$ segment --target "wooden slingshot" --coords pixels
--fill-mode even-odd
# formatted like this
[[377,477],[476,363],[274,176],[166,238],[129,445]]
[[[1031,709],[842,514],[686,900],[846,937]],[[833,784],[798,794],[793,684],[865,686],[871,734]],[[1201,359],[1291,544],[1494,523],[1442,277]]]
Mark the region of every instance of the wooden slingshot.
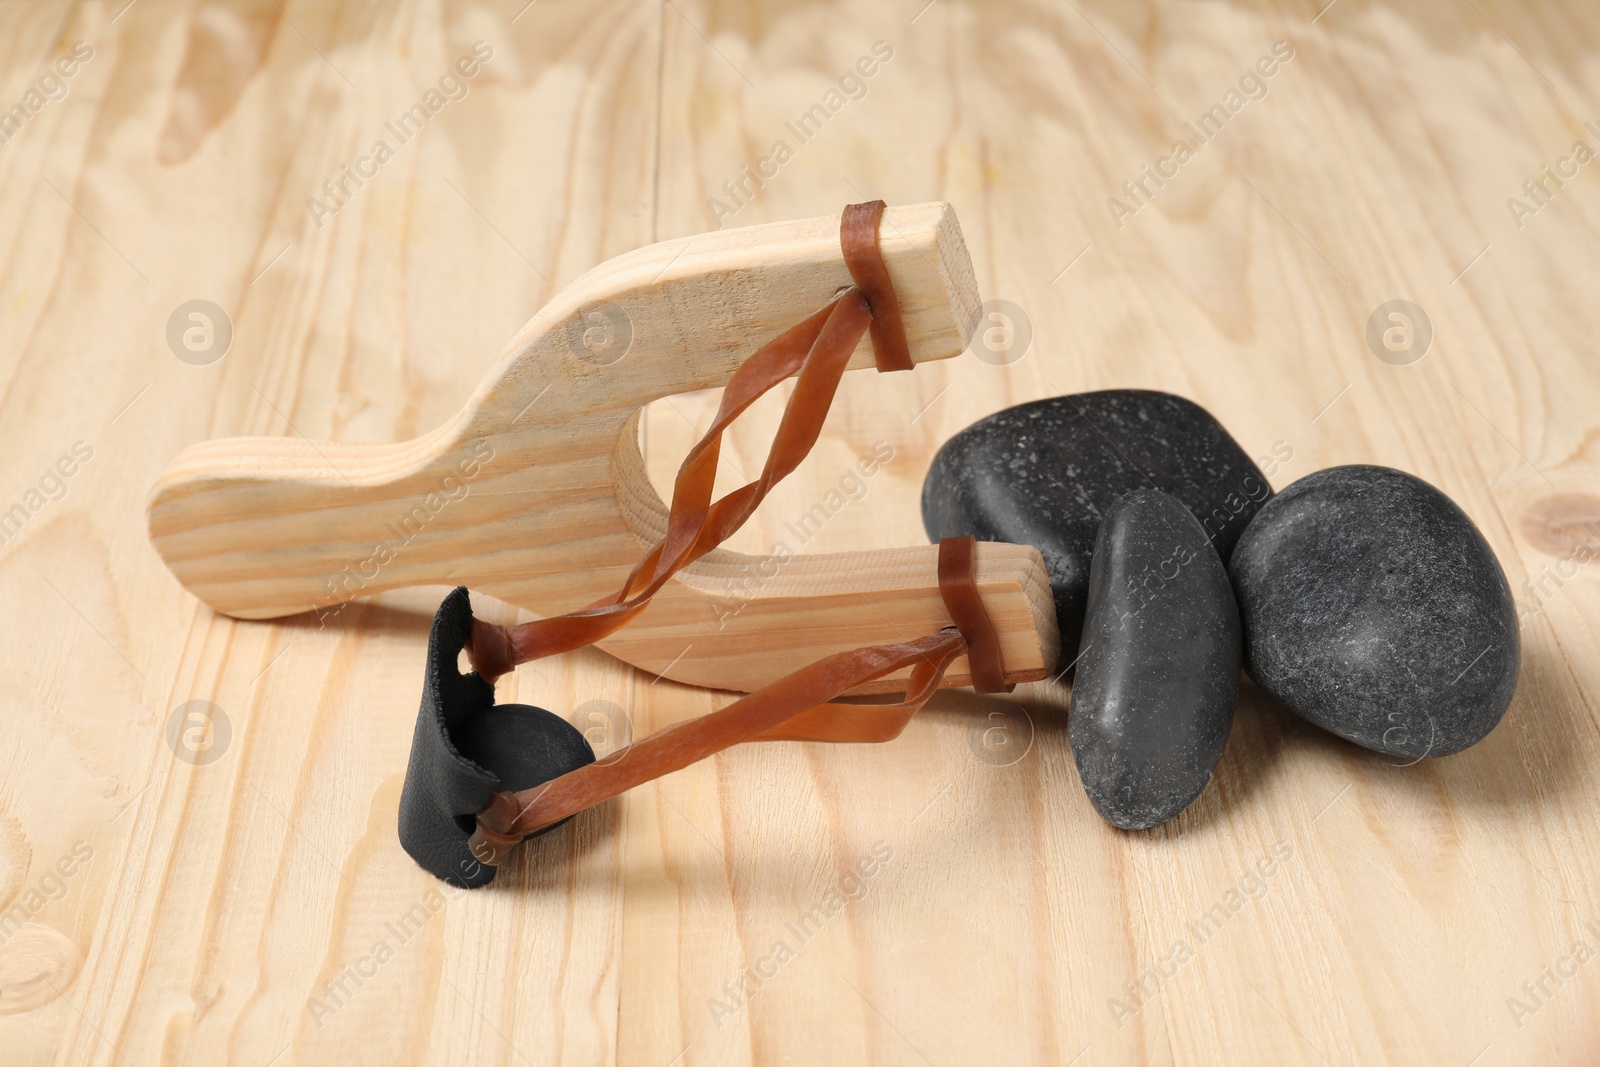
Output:
[[[754,349],[827,305],[853,279],[841,253],[839,215],[697,235],[652,245],[602,263],[557,294],[516,336],[459,415],[443,427],[409,442],[387,445],[280,438],[236,438],[200,442],[183,450],[153,486],[147,513],[152,543],[182,585],[220,613],[253,620],[335,610],[357,597],[415,584],[465,585],[546,617],[568,612],[616,590],[645,551],[665,534],[667,509],[648,480],[636,433],[643,407],[658,397],[726,385]],[[698,686],[747,692],[831,653],[934,630],[948,620],[937,588],[935,545],[779,558],[715,549],[675,575],[627,628],[603,638],[598,647],[644,670]],[[962,354],[976,325],[980,298],[956,217],[948,203],[887,208],[880,227],[882,257],[901,309],[912,364]],[[1038,551],[1028,546],[984,542],[977,551],[977,583],[999,634],[1010,683],[1040,679],[1054,663],[1058,641],[1048,580]],[[861,687],[870,692],[903,691],[909,672],[902,670]],[[864,338],[847,368],[873,367],[873,349]],[[964,658],[951,665],[945,684],[971,684]],[[749,593],[736,605],[724,592],[731,586]]]
[[[602,800],[746,740],[884,741],[895,736],[942,683],[995,692],[1047,675],[1058,651],[1053,606],[1041,557],[1032,547],[949,539],[937,546],[773,560],[718,549],[814,445],[844,370],[873,361],[879,371],[910,370],[916,362],[963,351],[979,304],[958,226],[947,204],[900,209],[854,204],[841,217],[714,234],[654,246],[603,264],[563,292],[533,319],[454,423],[412,443],[385,448],[246,438],[190,448],[157,483],[150,506],[151,537],[178,578],[220,611],[257,618],[328,607],[354,595],[423,582],[471,583],[544,616],[508,629],[473,619],[463,583],[437,613],[400,815],[402,844],[432,874],[463,885],[484,885],[511,846]],[[601,764],[571,724],[536,707],[494,704],[492,681],[518,663],[596,643],[634,664],[686,682],[755,691],[717,712],[658,731]],[[668,510],[649,486],[635,436],[641,408],[649,399],[716,385],[727,387],[711,428],[682,463]],[[793,375],[795,383],[760,478],[712,501],[722,431],[757,398]],[[718,613],[706,581],[755,569],[764,579],[738,614]],[[833,704],[841,694],[904,690],[898,705]],[[412,516],[412,536],[390,550],[375,528]],[[454,664],[464,648],[476,670],[463,676]]]

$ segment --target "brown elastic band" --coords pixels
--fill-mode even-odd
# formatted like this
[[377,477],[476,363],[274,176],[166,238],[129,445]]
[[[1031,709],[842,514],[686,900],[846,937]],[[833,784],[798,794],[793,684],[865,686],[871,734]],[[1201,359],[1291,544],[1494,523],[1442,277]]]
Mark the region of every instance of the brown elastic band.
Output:
[[[852,288],[839,295],[833,302],[753,353],[729,381],[711,428],[690,451],[677,474],[666,535],[635,567],[618,592],[577,611],[506,628],[475,620],[467,651],[476,671],[491,682],[517,664],[587,646],[615,632],[645,609],[650,599],[673,575],[738,530],[775,483],[794,470],[815,442],[844,368],[871,319],[863,296]],[[722,435],[729,424],[757,398],[798,371],[798,376],[761,476],[711,504]]]
[[[885,206],[880,202],[847,207],[841,221],[841,247],[856,286],[754,353],[729,381],[712,427],[686,458],[676,479],[666,535],[638,564],[617,593],[576,612],[506,628],[475,621],[467,652],[479,674],[491,681],[520,662],[581,647],[613,633],[638,614],[670,577],[726,539],[747,519],[775,483],[795,469],[817,439],[845,366],[870,325],[879,371],[912,367],[899,306],[879,247],[877,228]],[[914,641],[863,648],[826,657],[708,715],[662,729],[602,763],[593,763],[525,791],[497,793],[480,813],[469,846],[480,862],[495,866],[523,837],[623,792],[747,740],[810,739],[876,741],[895,737],[938,688],[951,662],[965,653],[983,693],[1004,687],[997,636],[975,588],[972,537],[940,542],[940,591],[956,625]],[[711,503],[722,432],[758,397],[792,375],[798,376],[760,478]],[[912,668],[904,701],[887,705],[828,704],[842,693],[908,666]]]
[[[941,594],[956,625],[914,641],[862,648],[824,658],[713,713],[660,730],[603,763],[594,763],[522,792],[498,792],[481,812],[469,845],[478,861],[495,866],[523,837],[633,788],[748,740],[884,741],[897,736],[937,689],[951,662],[965,652],[978,692],[1007,691],[996,632],[976,588],[974,537],[957,537],[940,541],[938,570]],[[837,704],[828,702],[850,689],[913,664],[905,699],[895,704]]]
[[[518,664],[590,645],[609,636],[637,616],[672,576],[723,542],[743,525],[774,485],[797,467],[815,444],[847,363],[870,325],[879,370],[911,367],[898,303],[877,243],[877,227],[883,203],[847,206],[841,220],[841,250],[853,277],[867,281],[844,291],[826,306],[755,352],[729,380],[712,426],[686,457],[676,478],[665,537],[636,566],[618,592],[577,611],[508,628],[475,619],[466,651],[475,670],[490,683]],[[728,425],[760,396],[793,375],[797,378],[760,477],[711,503],[722,435]]]
[[525,836],[641,784],[683,768],[741,742],[769,733],[793,718],[857,686],[910,665],[912,669],[905,702],[896,708],[911,708],[905,719],[933,695],[950,663],[966,650],[965,638],[954,627],[904,643],[868,647],[832,655],[807,666],[710,714],[661,729],[603,762],[592,763],[525,791],[497,793],[477,817],[477,826],[468,844],[475,857],[487,865],[498,865],[510,848]]
[[998,634],[978,591],[976,580],[976,538],[969,536],[942,539],[940,543],[938,569],[939,589],[947,610],[967,643],[969,670],[974,690],[980,694],[1011,691],[1013,686],[1007,684]]
[[[938,566],[940,592],[950,616],[966,641],[969,670],[974,690],[981,693],[1011,691],[1015,686],[1006,682],[998,634],[977,590],[975,568],[976,539],[969,537],[945,538],[939,543]],[[881,743],[897,738],[924,703],[908,699],[897,703],[829,703],[817,705],[756,736],[753,740],[796,740],[861,743]]]
[[883,200],[847,206],[841,220],[841,242],[845,261],[857,286],[865,295],[872,314],[871,333],[877,369],[881,372],[909,370],[913,367],[899,302],[881,251],[880,222],[886,206]]

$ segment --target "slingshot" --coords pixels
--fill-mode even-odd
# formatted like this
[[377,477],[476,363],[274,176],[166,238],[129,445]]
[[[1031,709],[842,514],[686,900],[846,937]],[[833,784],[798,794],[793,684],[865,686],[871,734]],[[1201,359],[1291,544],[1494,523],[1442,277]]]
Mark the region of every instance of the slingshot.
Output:
[[[463,587],[448,597],[435,619],[421,709],[400,813],[402,843],[427,870],[461,885],[483,885],[510,846],[590,805],[747,739],[878,741],[893,737],[942,683],[994,691],[1046,676],[1057,656],[1055,618],[1042,561],[1034,548],[953,538],[935,546],[790,559],[731,619],[711,610],[708,580],[769,562],[716,548],[812,447],[843,371],[870,363],[885,372],[962,352],[975,323],[978,300],[959,230],[947,204],[887,211],[877,202],[849,207],[841,218],[764,226],[659,244],[605,263],[565,290],[530,322],[456,421],[430,435],[397,447],[242,438],[193,446],[158,480],[150,506],[151,539],[180,580],[219,611],[258,619],[329,606],[390,587],[435,582],[469,583],[546,616],[510,629],[473,620]],[[661,730],[600,765],[574,727],[538,708],[493,705],[492,680],[517,663],[594,643],[643,668],[694,684],[756,691],[715,713]],[[717,419],[681,466],[669,511],[649,487],[635,436],[641,405],[662,395],[725,384]],[[797,382],[760,478],[711,502],[722,430],[759,396],[793,374]],[[840,694],[905,690],[897,705],[832,704]],[[396,550],[380,539],[395,517],[413,535]],[[464,647],[477,671],[463,676],[454,665]]]
[[[755,348],[817,312],[853,282],[840,247],[840,217],[834,216],[697,235],[652,245],[604,262],[562,290],[519,332],[457,417],[420,438],[394,446],[272,437],[203,441],[184,450],[155,483],[147,511],[152,543],[179,581],[216,611],[241,618],[267,619],[311,611],[326,615],[359,597],[414,584],[464,585],[544,616],[560,615],[613,592],[666,529],[667,509],[650,484],[637,440],[642,407],[665,395],[726,385]],[[675,575],[628,626],[602,639],[598,647],[644,670],[695,686],[750,691],[833,652],[931,631],[946,620],[935,580],[936,548],[922,546],[781,558],[716,549]],[[888,209],[882,217],[882,258],[902,310],[907,355],[912,364],[960,355],[975,328],[980,300],[954,210],[938,203]],[[1010,682],[1035,680],[1047,674],[1057,643],[1048,579],[1036,549],[984,542],[977,551],[978,584],[999,633]],[[903,691],[908,672],[899,671],[864,687],[873,692]],[[873,367],[872,346],[863,338],[847,369]],[[729,586],[750,590],[736,613],[727,610]],[[952,686],[971,683],[960,659],[946,676]]]

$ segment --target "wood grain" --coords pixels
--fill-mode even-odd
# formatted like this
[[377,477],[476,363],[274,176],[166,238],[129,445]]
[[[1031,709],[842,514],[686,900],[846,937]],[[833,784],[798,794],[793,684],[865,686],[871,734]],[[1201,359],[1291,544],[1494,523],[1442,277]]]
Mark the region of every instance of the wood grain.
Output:
[[[0,545],[0,594],[13,613],[0,700],[0,1059],[25,1064],[621,1063],[1582,1064],[1600,1049],[1599,576],[1599,171],[1589,162],[1518,219],[1508,205],[1600,122],[1600,22],[1592,4],[1308,2],[602,2],[347,4],[97,2],[0,4],[0,108],[8,109],[79,39],[94,53],[0,150],[0,515],[21,504]],[[1223,763],[1197,805],[1160,831],[1134,836],[1106,828],[1083,797],[1066,740],[1066,688],[1037,683],[1001,699],[945,692],[888,746],[746,745],[599,808],[524,848],[488,891],[448,896],[399,850],[393,825],[437,586],[357,600],[335,618],[244,622],[214,613],[180,588],[147,541],[146,491],[183,448],[218,436],[269,436],[373,446],[420,437],[461,411],[504,344],[566,285],[613,255],[717,228],[814,217],[878,196],[898,205],[947,200],[959,215],[984,299],[1011,301],[1032,329],[1020,360],[950,359],[901,376],[851,375],[815,453],[728,547],[735,552],[887,550],[920,543],[919,484],[937,445],[974,419],[1026,399],[1118,385],[1170,389],[1209,407],[1281,486],[1322,466],[1373,461],[1416,472],[1456,498],[1502,558],[1523,615],[1524,675],[1504,724],[1467,753],[1397,768],[1296,721],[1247,683]],[[659,681],[596,649],[520,668],[499,693],[568,714],[603,749],[723,704],[726,694]],[[306,205],[482,40],[493,58],[320,227]],[[1118,226],[1108,206],[1282,40],[1294,51],[1211,139]],[[658,493],[716,404],[697,391],[656,401],[641,420],[645,472]],[[1379,361],[1365,342],[1369,316],[1392,299],[1415,301],[1432,320],[1431,349],[1409,366]],[[206,367],[179,361],[165,340],[173,309],[202,298],[226,310],[233,346]],[[747,474],[764,453],[777,396],[730,440],[726,455]],[[790,155],[741,207],[725,192],[783,139]],[[834,488],[844,501],[802,546],[784,528]],[[840,106],[804,144],[786,128],[836,88]],[[893,56],[840,87],[880,40]],[[209,749],[189,701],[215,704]]]

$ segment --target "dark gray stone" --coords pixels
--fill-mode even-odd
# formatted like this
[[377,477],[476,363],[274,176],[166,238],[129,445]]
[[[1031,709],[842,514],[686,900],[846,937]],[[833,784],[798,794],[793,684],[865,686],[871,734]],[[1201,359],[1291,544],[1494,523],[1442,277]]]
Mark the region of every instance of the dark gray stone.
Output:
[[1120,497],[1131,490],[1154,487],[1175,497],[1197,517],[1225,562],[1247,523],[1272,493],[1267,479],[1215,418],[1193,402],[1174,395],[1146,390],[1113,390],[1059,397],[1016,406],[983,419],[951,438],[936,455],[923,486],[922,507],[924,526],[931,540],[960,535],[1034,546],[1042,553],[1051,581],[1064,650],[1078,647],[1094,542],[1104,512]]
[[1383,753],[1419,758],[1453,753],[1480,740],[1500,721],[1516,686],[1520,652],[1516,615],[1508,584],[1492,550],[1466,514],[1434,486],[1403,472],[1376,466],[1347,466],[1318,471],[1292,484],[1262,508],[1237,545],[1229,567],[1245,627],[1247,667],[1257,683],[1297,714],[1351,741]]
[[1069,739],[1087,795],[1106,821],[1128,830],[1146,829],[1172,819],[1202,792],[1226,743],[1238,691],[1241,650],[1241,625],[1226,570],[1198,521],[1177,499],[1156,490],[1139,490],[1123,496],[1107,511],[1094,548],[1086,616],[1069,713]]

